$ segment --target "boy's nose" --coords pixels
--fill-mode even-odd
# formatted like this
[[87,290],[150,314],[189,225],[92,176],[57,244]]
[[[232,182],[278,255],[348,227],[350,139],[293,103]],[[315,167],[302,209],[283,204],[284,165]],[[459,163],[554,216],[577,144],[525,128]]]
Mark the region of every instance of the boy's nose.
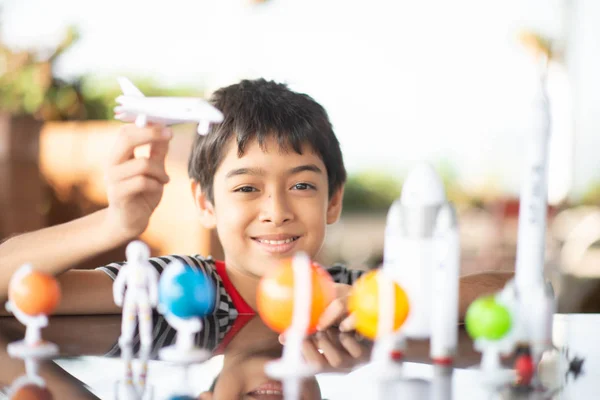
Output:
[[279,226],[293,219],[293,214],[285,198],[285,196],[272,194],[265,199],[259,218],[261,222],[269,222],[277,226]]

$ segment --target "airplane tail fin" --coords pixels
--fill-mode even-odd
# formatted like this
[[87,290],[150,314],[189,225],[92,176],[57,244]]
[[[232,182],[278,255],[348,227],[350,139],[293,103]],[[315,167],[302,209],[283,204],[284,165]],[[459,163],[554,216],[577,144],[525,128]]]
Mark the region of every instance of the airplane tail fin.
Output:
[[145,97],[143,93],[127,78],[123,77],[117,77],[118,81],[122,91],[124,95],[131,96],[141,97]]

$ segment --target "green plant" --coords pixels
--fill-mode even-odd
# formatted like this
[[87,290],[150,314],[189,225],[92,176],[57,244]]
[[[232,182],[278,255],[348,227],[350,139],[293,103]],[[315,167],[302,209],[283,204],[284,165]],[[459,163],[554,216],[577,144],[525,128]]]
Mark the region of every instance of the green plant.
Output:
[[[67,82],[54,76],[54,66],[57,60],[78,41],[80,36],[76,28],[70,26],[61,42],[54,49],[42,50],[15,51],[3,43],[0,37],[0,111],[15,115],[28,115],[42,121],[55,120],[112,119],[114,115],[115,98],[122,94],[115,78],[80,77],[71,82]],[[134,79],[135,83],[147,96],[202,96],[201,91],[184,87],[174,88],[165,88],[158,85],[150,78]],[[42,57],[46,53],[50,54]]]
[[79,119],[85,117],[85,110],[78,82],[70,83],[57,78],[53,75],[54,65],[58,58],[76,43],[79,38],[78,31],[72,26],[67,31],[62,41],[55,48],[50,50],[48,56],[42,57],[43,51],[15,51],[10,48],[0,41],[0,110],[15,115],[30,115],[37,119],[44,120],[54,120]]
[[[117,82],[116,77],[103,77],[101,78],[88,76],[81,79],[81,91],[86,112],[86,118],[96,120],[101,119],[113,119],[114,115],[113,109],[116,105],[115,98],[122,94]],[[159,85],[151,78],[147,77],[132,79],[135,85],[147,96],[188,96],[203,97],[202,91],[197,89],[186,87],[182,87],[166,88]]]
[[600,205],[600,181],[595,181],[588,186],[582,195],[580,200],[580,204],[597,206]]
[[374,171],[368,171],[350,175],[347,180],[345,187],[343,206],[344,213],[361,212],[385,212],[396,198],[400,195],[401,189],[401,181],[395,177],[385,173]]

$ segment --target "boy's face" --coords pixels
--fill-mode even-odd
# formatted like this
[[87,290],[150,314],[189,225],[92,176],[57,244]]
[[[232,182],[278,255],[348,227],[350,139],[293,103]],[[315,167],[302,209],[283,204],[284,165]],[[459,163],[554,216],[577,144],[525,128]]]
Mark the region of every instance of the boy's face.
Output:
[[214,176],[213,190],[214,206],[204,200],[204,206],[198,189],[195,194],[207,226],[216,226],[227,263],[255,276],[261,276],[269,269],[275,266],[283,259],[288,258],[298,251],[305,251],[312,259],[316,256],[324,241],[326,225],[336,222],[341,212],[342,188],[329,199],[327,173],[324,163],[308,144],[303,145],[301,155],[292,150],[284,151],[274,139],[268,138],[264,152],[256,140],[248,144],[242,157],[238,157],[237,143],[233,137],[227,147],[225,156]]
[[[282,382],[272,380],[268,378],[264,372],[266,364],[273,361],[281,356],[281,349],[278,351],[265,351],[261,353],[252,354],[242,359],[237,359],[235,364],[224,365],[223,369],[217,379],[213,393],[207,392],[200,395],[199,399],[203,400],[222,399],[267,400],[285,400],[282,394],[284,389]],[[316,378],[312,377],[310,379],[302,380],[300,386],[300,400],[322,400],[320,387]],[[259,391],[269,390],[274,392],[266,394]]]
[[[265,367],[267,363],[282,357],[282,346],[277,339],[278,335],[265,325],[260,318],[256,317],[245,325],[242,329],[232,340],[227,347],[224,354],[223,367],[215,383],[214,392],[205,392],[200,395],[199,400],[225,399],[284,400],[282,383],[271,379],[265,374]],[[315,378],[302,381],[300,399],[305,400],[321,400],[321,394],[319,384]],[[260,393],[265,390],[269,390],[276,393]]]

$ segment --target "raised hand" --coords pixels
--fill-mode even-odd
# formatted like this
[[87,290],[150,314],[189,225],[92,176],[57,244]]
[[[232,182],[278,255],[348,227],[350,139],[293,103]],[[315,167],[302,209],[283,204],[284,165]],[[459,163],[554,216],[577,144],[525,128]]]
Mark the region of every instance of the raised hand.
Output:
[[[151,215],[158,205],[162,197],[164,185],[170,181],[165,169],[165,160],[172,135],[172,130],[159,126],[149,126],[141,129],[130,123],[121,128],[112,153],[106,173],[107,193],[109,205],[107,216],[111,232],[125,241],[130,240],[140,235],[147,228]],[[136,148],[145,145],[150,145],[150,152],[148,157],[135,157],[134,152]]]

